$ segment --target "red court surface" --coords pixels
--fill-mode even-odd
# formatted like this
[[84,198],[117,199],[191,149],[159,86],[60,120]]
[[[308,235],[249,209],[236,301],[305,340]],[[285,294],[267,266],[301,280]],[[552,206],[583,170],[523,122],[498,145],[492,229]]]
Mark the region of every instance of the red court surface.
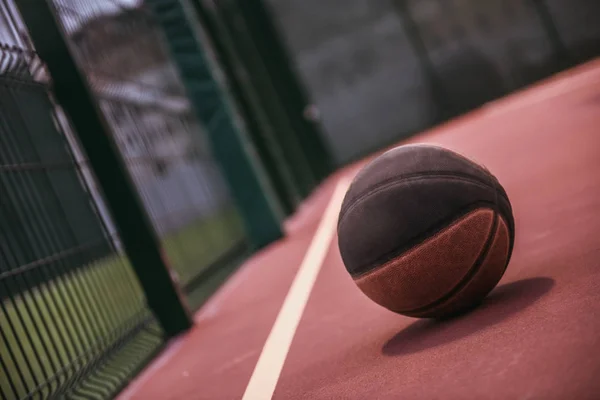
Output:
[[[409,140],[440,144],[460,152],[487,166],[498,178],[511,198],[516,224],[516,240],[513,256],[504,278],[480,307],[456,319],[440,322],[403,317],[382,309],[361,293],[343,267],[334,237],[304,310],[272,398],[277,399],[579,399],[600,399],[600,177],[600,61],[595,61]],[[122,393],[120,399],[241,399],[278,313],[338,179],[355,173],[360,163],[329,178],[289,223],[289,236],[251,258],[197,314],[195,329],[177,340]]]

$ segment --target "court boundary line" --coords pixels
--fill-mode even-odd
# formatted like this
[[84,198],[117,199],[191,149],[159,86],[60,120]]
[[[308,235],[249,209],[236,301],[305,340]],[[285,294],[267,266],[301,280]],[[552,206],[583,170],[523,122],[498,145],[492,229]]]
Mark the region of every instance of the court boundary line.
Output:
[[263,347],[244,393],[242,400],[266,400],[272,398],[294,337],[305,308],[334,236],[339,212],[346,191],[350,184],[350,177],[344,177],[338,181],[309,246],[299,267]]

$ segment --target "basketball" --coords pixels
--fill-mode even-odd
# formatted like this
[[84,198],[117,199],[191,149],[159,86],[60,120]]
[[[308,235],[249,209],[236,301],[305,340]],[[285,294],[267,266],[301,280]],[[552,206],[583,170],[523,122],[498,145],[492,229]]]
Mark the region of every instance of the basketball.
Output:
[[476,307],[492,291],[504,274],[512,254],[514,242],[514,221],[511,204],[503,186],[485,167],[454,151],[438,146],[423,144],[399,146],[380,155],[360,170],[347,190],[340,210],[337,227],[339,250],[346,269],[360,290],[374,302],[396,313],[417,318],[447,318]]

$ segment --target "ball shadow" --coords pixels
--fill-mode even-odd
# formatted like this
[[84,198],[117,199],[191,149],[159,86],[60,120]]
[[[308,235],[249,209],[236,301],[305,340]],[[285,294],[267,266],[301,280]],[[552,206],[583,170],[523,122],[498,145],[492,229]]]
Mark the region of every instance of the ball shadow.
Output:
[[394,356],[414,353],[442,345],[473,334],[508,318],[512,315],[532,305],[548,292],[554,285],[554,279],[543,277],[522,280],[502,285],[495,289],[480,305],[469,312],[453,318],[440,321],[427,319],[417,321],[399,332],[386,342],[382,349],[383,355]]

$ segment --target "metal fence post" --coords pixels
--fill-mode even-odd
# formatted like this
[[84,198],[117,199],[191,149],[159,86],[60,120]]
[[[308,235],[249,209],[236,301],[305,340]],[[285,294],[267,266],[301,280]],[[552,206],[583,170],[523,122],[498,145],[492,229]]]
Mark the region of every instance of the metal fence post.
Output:
[[260,248],[283,236],[281,224],[283,213],[272,186],[250,141],[235,122],[235,117],[231,111],[229,101],[219,82],[201,45],[199,30],[189,18],[194,12],[192,5],[185,0],[147,0],[147,4],[151,7],[158,23],[163,29],[170,51],[193,106],[200,120],[205,125],[214,156],[218,161],[227,180],[233,196],[236,200],[249,233],[249,237],[256,249]]
[[232,1],[215,3],[209,8],[215,17],[220,21],[224,31],[230,39],[235,52],[243,62],[244,68],[248,75],[247,80],[256,90],[257,96],[255,101],[263,107],[266,115],[274,130],[272,138],[284,155],[289,172],[289,179],[302,201],[313,189],[316,181],[307,156],[303,150],[292,123],[288,116],[284,103],[278,94],[276,85],[268,67],[269,62],[262,57],[258,50],[259,45],[250,30],[238,7]]
[[15,2],[26,25],[35,48],[47,67],[52,78],[54,96],[69,117],[101,187],[122,239],[124,247],[143,289],[148,303],[167,336],[174,336],[190,328],[193,324],[190,312],[176,282],[175,283],[160,243],[111,134],[83,73],[77,64],[66,40],[65,33],[59,22],[55,8],[46,0],[20,0]]
[[314,176],[320,181],[330,174],[334,168],[331,150],[318,123],[318,116],[314,114],[314,106],[311,102],[307,92],[301,83],[291,58],[269,10],[263,0],[230,0],[236,3],[253,35],[263,58],[267,60],[270,73],[279,92],[279,96],[285,107],[303,151],[308,159]]
[[220,19],[216,7],[210,8],[201,0],[194,0],[193,4],[200,23],[205,28],[208,38],[216,53],[217,58],[224,71],[236,101],[258,153],[271,180],[286,215],[290,215],[302,199],[296,184],[289,164],[290,160],[285,157],[275,134],[276,129],[269,120],[257,87],[254,85],[252,73],[248,64],[241,55],[229,32]]

